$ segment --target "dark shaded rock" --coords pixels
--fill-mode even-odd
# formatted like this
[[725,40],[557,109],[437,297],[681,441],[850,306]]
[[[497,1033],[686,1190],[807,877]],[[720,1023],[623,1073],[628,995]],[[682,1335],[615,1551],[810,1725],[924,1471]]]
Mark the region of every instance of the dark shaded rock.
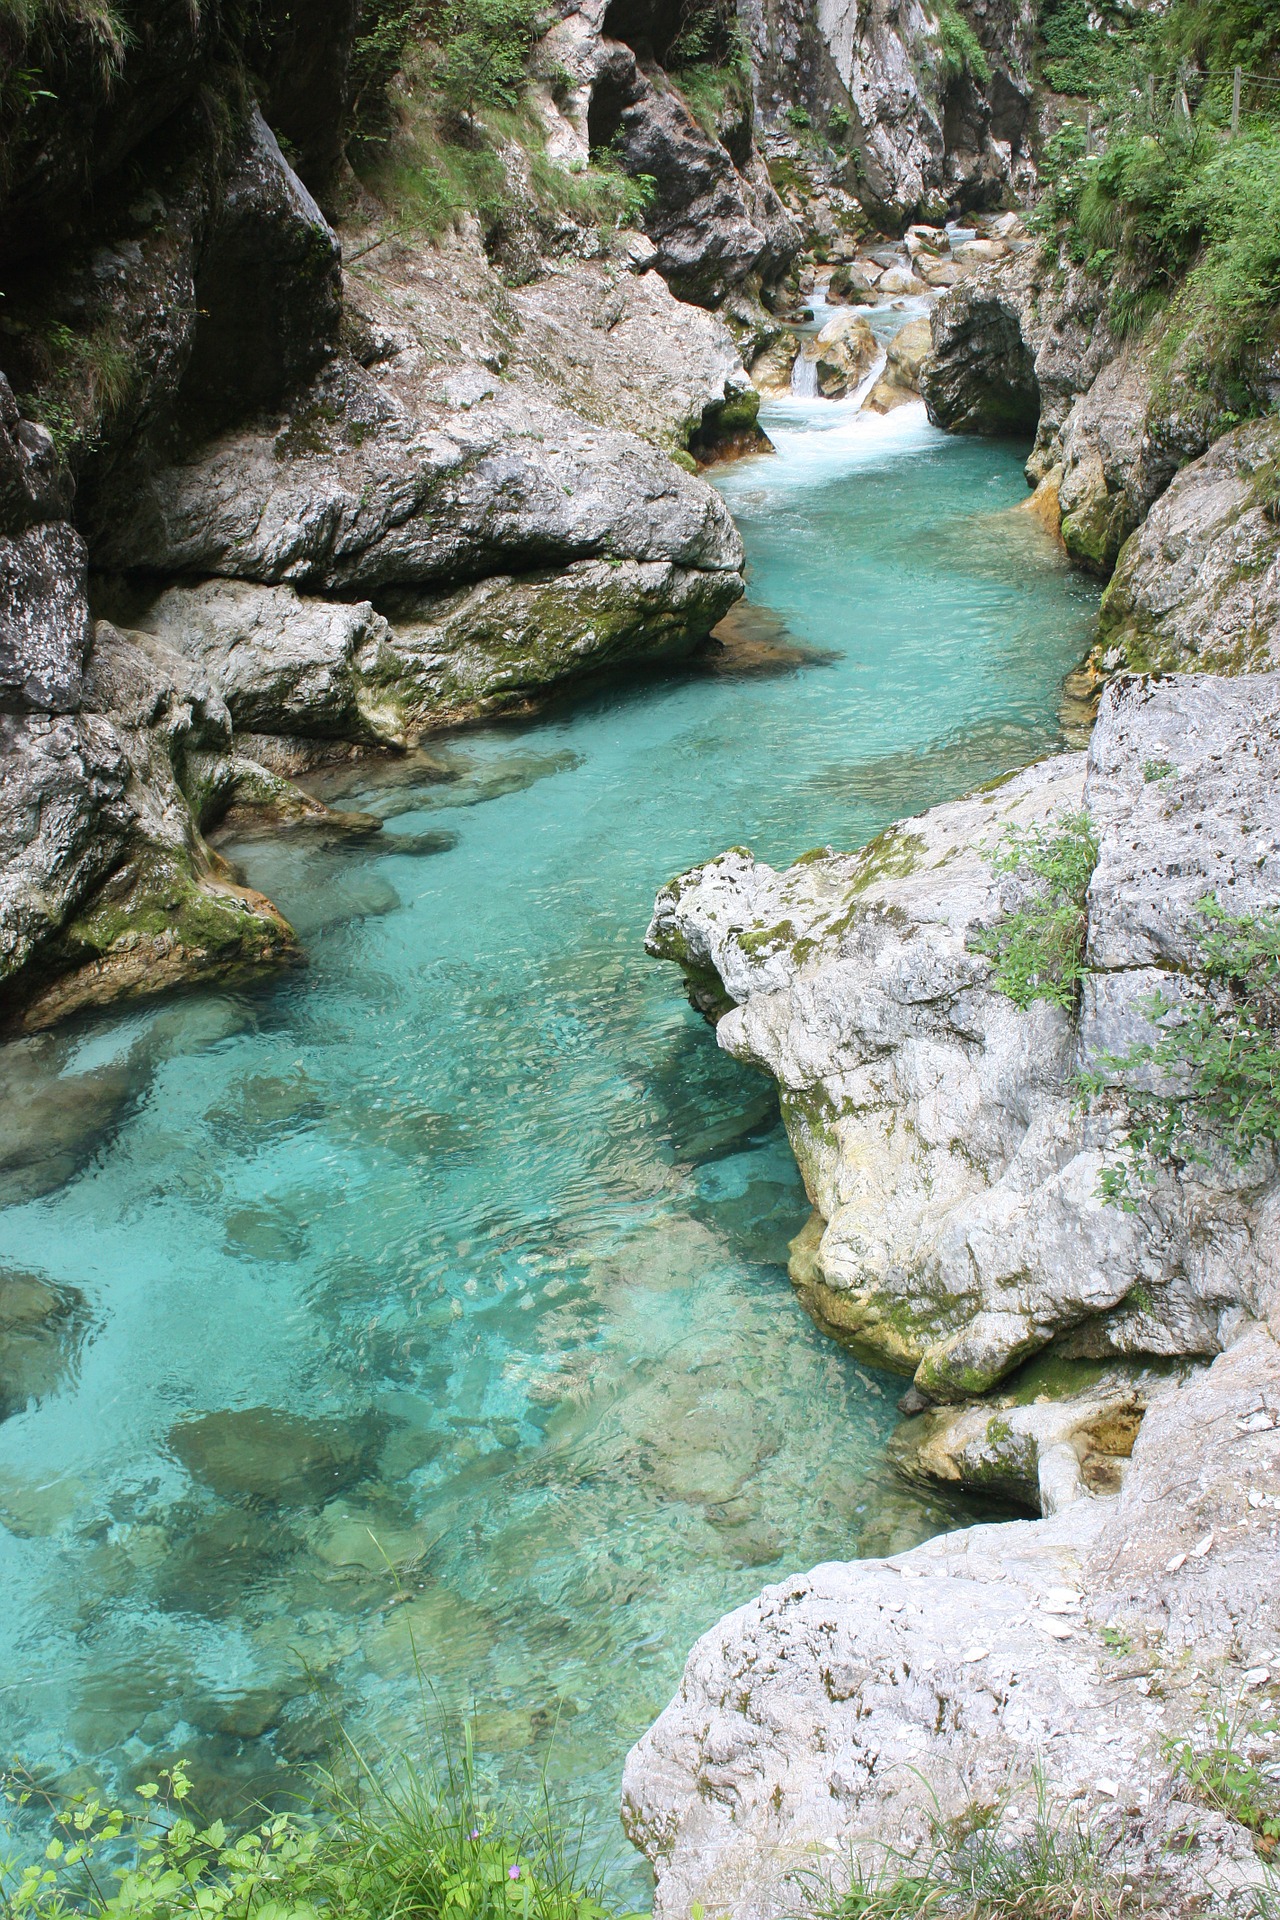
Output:
[[63,518],[71,503],[71,482],[56,452],[53,438],[43,426],[22,417],[8,379],[0,372],[0,534],[16,535],[38,520]]
[[357,1420],[308,1417],[265,1407],[212,1412],[178,1424],[170,1431],[169,1444],[187,1470],[222,1499],[290,1506],[319,1506],[369,1475],[385,1434],[383,1424],[371,1415]]
[[209,239],[200,258],[195,284],[198,323],[180,400],[205,427],[219,427],[277,401],[309,377],[336,348],[340,321],[340,248],[315,201],[285,161],[273,134],[255,106],[243,127]]
[[933,357],[922,367],[921,390],[931,422],[949,431],[993,435],[1033,434],[1039,422],[1041,399],[1034,354],[1023,334],[1020,310],[999,282],[974,280],[958,284],[939,304],[932,317]]
[[314,193],[323,194],[341,163],[350,103],[350,54],[360,11],[360,0],[259,0],[249,53],[266,115],[274,131],[288,143],[300,176]]
[[[33,74],[32,97],[0,135],[0,233],[10,250],[39,248],[66,236],[68,217],[91,184],[111,174],[189,95],[214,45],[218,10],[181,0],[120,0],[111,11],[40,8],[7,10],[0,24],[0,62]],[[24,10],[35,16],[35,24],[24,27],[20,17]]]
[[73,1361],[84,1301],[74,1289],[59,1286],[35,1274],[0,1269],[0,1421],[8,1418],[57,1389]]
[[92,627],[86,591],[87,555],[81,536],[64,521],[33,526],[16,539],[0,538],[0,706],[54,713],[71,713],[80,705],[83,665],[89,649]]
[[712,306],[756,269],[776,273],[798,251],[799,237],[779,205],[772,207],[767,180],[756,178],[749,189],[769,210],[773,231],[767,234],[752,218],[744,182],[726,148],[700,126],[676,91],[657,85],[641,70],[630,46],[604,40],[591,100],[589,131],[592,148],[612,148],[629,174],[647,176],[655,182],[653,199],[645,214],[645,229],[659,250],[654,264],[679,297]]

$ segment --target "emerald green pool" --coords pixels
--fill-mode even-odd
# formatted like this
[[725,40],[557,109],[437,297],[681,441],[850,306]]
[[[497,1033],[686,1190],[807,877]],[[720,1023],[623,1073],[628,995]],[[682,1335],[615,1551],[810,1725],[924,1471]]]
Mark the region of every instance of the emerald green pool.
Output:
[[1053,747],[1060,680],[1085,647],[1096,598],[1024,515],[1019,450],[942,437],[914,404],[881,421],[815,400],[766,410],[778,451],[717,475],[749,548],[752,600],[787,629],[778,658],[615,684],[524,724],[471,731],[410,762],[353,778],[342,801],[385,818],[381,840],[257,840],[229,851],[305,934],[311,965],[258,997],[194,996],[8,1052],[0,1073],[46,1100],[0,1211],[0,1264],[63,1290],[57,1336],[0,1335],[0,1381],[13,1376],[0,1448],[0,1746],[67,1781],[142,1779],[164,1755],[187,1754],[204,1809],[297,1790],[343,1723],[370,1754],[423,1745],[418,1664],[444,1710],[474,1709],[481,1762],[498,1784],[531,1780],[544,1763],[587,1796],[593,1832],[612,1835],[624,1752],[671,1694],[692,1641],[725,1611],[798,1566],[902,1547],[970,1515],[899,1485],[883,1463],[899,1382],[868,1372],[817,1334],[792,1300],[784,1259],[807,1210],[769,1084],[729,1060],[641,944],[654,893],[672,873],[735,842],[779,863],[818,843],[856,845],[885,824]]

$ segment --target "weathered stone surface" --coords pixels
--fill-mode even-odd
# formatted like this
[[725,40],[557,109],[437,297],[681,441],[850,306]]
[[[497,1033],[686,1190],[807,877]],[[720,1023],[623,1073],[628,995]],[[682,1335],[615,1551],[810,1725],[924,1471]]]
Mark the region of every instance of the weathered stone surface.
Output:
[[161,990],[185,978],[224,975],[297,956],[291,932],[269,903],[220,875],[200,837],[183,785],[192,749],[220,749],[223,761],[230,731],[225,707],[199,674],[152,636],[125,636],[101,621],[85,676],[83,712],[73,716],[0,715],[0,979],[5,983],[7,1016],[30,1027],[45,1025],[79,1007]]
[[1099,615],[1099,659],[1109,669],[1233,672],[1267,670],[1280,666],[1280,533],[1276,509],[1280,498],[1280,422],[1267,418],[1244,425],[1216,441],[1204,456],[1182,470],[1123,548]]
[[888,412],[919,397],[922,369],[931,352],[931,328],[929,319],[922,316],[907,322],[891,340],[887,348],[884,372],[864,402],[864,409],[877,412]]
[[970,75],[946,72],[935,16],[913,0],[903,6],[887,0],[858,5],[838,0],[815,10],[798,0],[752,0],[741,11],[752,45],[757,101],[768,122],[784,125],[787,108],[802,103],[822,126],[837,107],[850,123],[839,141],[853,150],[849,178],[870,216],[887,231],[900,231],[913,217],[938,218],[945,209],[996,204],[1010,188],[1023,189],[1035,178],[1029,163],[1030,64],[1035,24],[1028,6],[996,0],[972,9],[972,20],[991,65],[991,79],[978,85]]
[[948,431],[990,434],[1010,434],[1034,430],[1041,416],[1041,393],[1033,345],[1024,332],[1025,316],[1030,300],[1029,269],[1019,264],[1020,272],[976,276],[959,284],[941,300],[932,315],[932,355],[922,377],[922,391],[932,422]]
[[[1254,912],[1280,904],[1280,692],[1267,678],[1116,683],[1105,696],[1089,755],[1046,761],[993,790],[899,824],[858,855],[811,858],[780,875],[735,851],[677,881],[659,897],[648,945],[684,966],[697,1002],[718,1017],[718,1043],[778,1079],[784,1118],[818,1217],[793,1247],[792,1276],[809,1310],[850,1346],[909,1372],[933,1398],[980,1392],[1050,1340],[1082,1353],[1214,1353],[1229,1337],[1242,1308],[1256,1311],[1270,1256],[1264,1226],[1276,1179],[1274,1156],[1261,1150],[1243,1167],[1205,1140],[1202,1157],[1162,1169],[1131,1212],[1102,1202],[1098,1182],[1126,1126],[1122,1086],[1085,1115],[1073,1091],[1074,1069],[1149,1035],[1141,1008],[1169,967],[1194,969],[1204,929],[1196,905],[1211,890],[1231,912]],[[1085,804],[1101,848],[1089,895],[1087,963],[1079,1020],[1042,1001],[1022,1011],[990,985],[990,965],[972,941],[1020,903],[1019,882],[993,872],[986,855],[1007,827],[1059,819]]]
[[826,1565],[774,1587],[726,1618],[693,1649],[677,1697],[630,1754],[623,1782],[623,1823],[656,1869],[658,1920],[703,1909],[758,1920],[793,1912],[810,1875],[846,1883],[851,1853],[867,1873],[930,1851],[934,1824],[994,1804],[1009,1843],[1031,1830],[1040,1767],[1054,1820],[1070,1808],[1103,1842],[1105,1866],[1168,1914],[1247,1911],[1266,1874],[1246,1830],[1190,1801],[1166,1748],[1204,1723],[1222,1698],[1240,1699],[1246,1672],[1273,1673],[1280,1629],[1273,1526],[1280,1493],[1280,1352],[1272,1329],[1258,1326],[1184,1387],[1160,1398],[1147,1415],[1120,1495],[1076,1501],[1050,1519],[970,1528],[891,1559]]
[[0,707],[58,713],[72,712],[79,706],[83,665],[92,633],[86,589],[87,555],[81,536],[64,521],[33,526],[14,540],[0,537]]
[[44,427],[22,416],[8,379],[0,372],[0,534],[18,535],[35,521],[63,518],[71,502],[70,481],[58,458],[52,437]]
[[741,546],[727,512],[709,488],[636,440],[586,423],[534,393],[502,392],[479,376],[470,405],[450,410],[405,390],[394,374],[379,382],[357,366],[338,364],[302,397],[273,432],[252,428],[220,439],[190,461],[162,469],[122,506],[120,520],[98,546],[103,564],[171,573],[200,572],[344,593],[446,581],[605,556],[735,573],[740,566]]
[[802,351],[805,359],[815,361],[818,392],[827,399],[840,399],[856,388],[880,356],[881,350],[868,322],[859,313],[837,314],[825,323],[814,338],[805,342]]
[[261,586],[237,580],[211,580],[200,585],[170,587],[132,623],[156,634],[177,653],[197,663],[223,702],[236,732],[315,735],[404,744],[399,728],[387,729],[363,694],[366,677],[375,677],[378,657],[386,643],[389,627],[368,602],[336,603],[300,597],[292,588]]
[[[896,1467],[911,1481],[964,1487],[1047,1516],[1091,1494],[1117,1492],[1144,1415],[1160,1393],[1176,1390],[1176,1379],[1141,1368],[1060,1363],[1026,1369],[1011,1383],[1017,1392],[1001,1392],[976,1405],[932,1409],[902,1424],[890,1445]],[[1073,1381],[1073,1373],[1096,1376],[1091,1380]]]

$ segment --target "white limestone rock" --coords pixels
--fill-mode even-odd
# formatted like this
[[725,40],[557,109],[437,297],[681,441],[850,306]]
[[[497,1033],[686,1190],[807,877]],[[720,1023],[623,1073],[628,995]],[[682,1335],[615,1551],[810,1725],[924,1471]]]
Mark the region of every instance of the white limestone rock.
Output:
[[[852,1348],[907,1372],[937,1400],[980,1393],[1050,1341],[1074,1353],[1214,1354],[1232,1335],[1243,1310],[1257,1312],[1276,1282],[1263,1230],[1276,1189],[1275,1156],[1262,1148],[1242,1167],[1206,1140],[1204,1157],[1161,1169],[1130,1211],[1103,1201],[1099,1176],[1117,1157],[1129,1115],[1123,1085],[1112,1084],[1089,1112],[1076,1094],[1076,1069],[1148,1033],[1143,1006],[1156,986],[1196,959],[1197,901],[1215,889],[1228,910],[1249,912],[1280,903],[1280,690],[1265,678],[1114,683],[1104,698],[1090,753],[1047,760],[993,789],[899,824],[857,855],[812,854],[781,875],[737,849],[677,880],[658,898],[648,949],[683,965],[696,1003],[716,1017],[719,1045],[772,1074],[816,1217],[793,1245],[792,1276],[807,1307]],[[1018,878],[994,873],[988,856],[1007,829],[1057,820],[1086,807],[1101,846],[1088,901],[1087,973],[1078,1017],[1041,1001],[1023,1011],[991,985],[992,964],[973,943],[1022,900]]]

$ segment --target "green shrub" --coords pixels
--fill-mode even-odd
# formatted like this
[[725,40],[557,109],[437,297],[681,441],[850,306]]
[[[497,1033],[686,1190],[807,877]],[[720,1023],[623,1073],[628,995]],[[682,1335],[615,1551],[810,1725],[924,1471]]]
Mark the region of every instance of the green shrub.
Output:
[[[1056,0],[1043,16],[1041,70],[1050,83],[1093,102],[1096,152],[1086,156],[1084,128],[1069,124],[1046,144],[1040,171],[1046,186],[1032,223],[1050,244],[1109,283],[1109,319],[1121,335],[1148,326],[1161,314],[1161,343],[1166,364],[1190,341],[1189,375],[1231,385],[1253,349],[1272,336],[1280,293],[1280,88],[1247,78],[1240,136],[1228,138],[1233,63],[1256,75],[1280,55],[1280,18],[1270,0],[1173,0],[1166,9],[1096,15],[1089,0]],[[1249,410],[1258,403],[1232,392],[1231,404]]]
[[1104,1170],[1100,1189],[1104,1198],[1127,1207],[1135,1205],[1135,1180],[1150,1180],[1161,1165],[1205,1157],[1196,1136],[1204,1129],[1241,1165],[1248,1161],[1258,1147],[1280,1145],[1280,911],[1240,916],[1228,915],[1214,896],[1205,896],[1197,905],[1205,930],[1200,941],[1200,968],[1210,985],[1207,993],[1174,1004],[1158,993],[1143,1001],[1142,1012],[1158,1028],[1158,1037],[1121,1055],[1103,1055],[1082,1082],[1087,1097],[1097,1097],[1111,1077],[1151,1069],[1170,1080],[1169,1092],[1131,1090],[1127,1096],[1132,1116],[1119,1163]]
[[980,82],[988,82],[991,77],[990,63],[972,26],[953,0],[930,0],[936,16],[936,29],[943,73],[956,78],[966,72]]
[[1068,1009],[1074,1006],[1083,969],[1086,928],[1085,897],[1099,851],[1089,817],[1084,812],[1062,816],[1047,827],[1008,830],[990,859],[994,872],[1022,876],[1030,892],[1027,904],[972,941],[971,948],[994,961],[992,984],[1023,1010],[1039,999]]
[[470,1742],[437,1773],[406,1766],[391,1780],[379,1781],[357,1763],[353,1785],[341,1787],[331,1779],[318,1817],[281,1812],[235,1834],[221,1821],[203,1823],[193,1808],[189,1778],[180,1764],[140,1790],[136,1812],[86,1795],[57,1806],[29,1780],[11,1781],[9,1798],[30,1809],[43,1803],[52,1815],[53,1834],[41,1859],[23,1866],[13,1855],[0,1862],[0,1913],[4,1920],[60,1920],[75,1914],[94,1920],[365,1920],[608,1920],[611,1910],[603,1871],[582,1860],[581,1827],[559,1814],[546,1791],[531,1810],[486,1808],[477,1793]]
[[1166,1756],[1197,1799],[1251,1831],[1268,1851],[1280,1837],[1280,1787],[1247,1750],[1252,1745],[1255,1756],[1269,1735],[1273,1735],[1280,1724],[1273,1720],[1219,1710],[1194,1734],[1166,1745]]

